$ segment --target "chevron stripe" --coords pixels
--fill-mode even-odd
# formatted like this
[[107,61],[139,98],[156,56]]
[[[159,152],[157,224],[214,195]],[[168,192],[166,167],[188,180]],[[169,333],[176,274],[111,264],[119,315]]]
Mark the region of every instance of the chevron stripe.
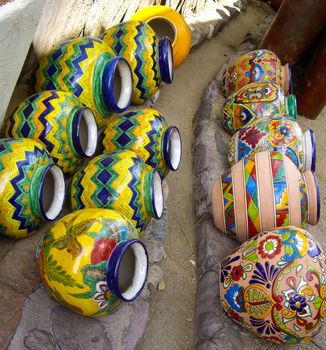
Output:
[[151,56],[153,64],[152,63],[152,68],[154,75],[153,73],[153,78],[156,87],[159,87],[160,82],[159,77],[159,70],[157,69],[158,65],[156,58],[158,54],[156,48],[157,48],[157,44],[155,40],[151,43],[152,49],[152,54]]

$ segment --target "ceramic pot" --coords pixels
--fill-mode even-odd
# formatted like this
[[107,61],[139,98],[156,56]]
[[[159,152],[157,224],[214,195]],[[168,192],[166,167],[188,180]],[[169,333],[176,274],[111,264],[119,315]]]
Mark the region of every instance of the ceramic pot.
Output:
[[120,113],[126,110],[130,104],[132,92],[132,76],[129,64],[123,57],[116,57],[112,50],[99,39],[90,37],[80,37],[75,39],[68,41],[58,46],[41,58],[36,74],[36,82],[35,87],[37,92],[47,90],[62,90],[71,92],[80,98],[81,102],[91,109],[95,114],[97,123],[101,126],[105,123],[106,118],[115,112]]
[[69,192],[69,197],[72,211],[85,208],[106,208],[116,210],[132,221],[139,233],[144,230],[152,217],[161,218],[163,211],[163,198],[161,178],[159,174],[156,170],[145,164],[143,160],[134,152],[126,150],[127,151],[117,151],[110,154],[97,156],[75,174],[72,179]]
[[104,153],[110,153],[119,150],[127,149],[135,152],[150,166],[157,169],[161,177],[165,177],[170,170],[176,171],[179,167],[181,159],[181,137],[177,127],[173,126],[169,127],[166,121],[158,111],[153,109],[143,109],[139,110],[134,110],[111,118],[106,126],[102,143],[104,147]]
[[122,301],[127,302],[135,300],[140,294],[146,282],[148,270],[148,256],[146,248],[138,239],[138,234],[129,220],[114,210],[102,209],[85,209],[72,213],[59,220],[42,238],[37,251],[38,264],[41,278],[53,297],[60,303],[74,311],[86,316],[99,316],[107,314],[115,310]]
[[156,36],[154,31],[148,24],[138,21],[127,21],[114,26],[107,30],[103,40],[108,46],[112,48],[116,55],[122,55],[129,63],[133,73],[133,87],[132,102],[135,104],[142,104],[148,99],[154,96],[158,90],[161,82],[171,83],[173,79],[173,54],[170,40],[166,37],[160,39]]
[[315,225],[319,222],[320,208],[320,196],[317,179],[313,171],[308,170],[302,174],[291,160],[282,153],[265,151],[256,154],[250,158],[244,158],[219,177],[213,186],[212,201],[212,207],[215,225],[220,230],[239,241],[243,242],[262,231],[271,229],[275,227],[281,227],[291,225],[304,227],[306,223]]
[[188,55],[191,47],[191,33],[189,27],[183,17],[176,11],[166,6],[156,5],[144,8],[137,11],[130,19],[145,22],[150,25],[158,36],[161,37],[167,36],[170,40],[172,44],[174,64],[175,68],[182,64]]
[[52,90],[38,93],[28,98],[19,105],[13,114],[6,120],[4,134],[6,137],[25,138],[30,138],[40,142],[44,145],[54,160],[62,169],[67,174],[73,174],[82,163],[84,157],[89,157],[94,155],[97,145],[97,126],[94,115],[90,109],[85,107],[76,96],[68,92]]
[[296,97],[292,94],[286,97],[284,95],[277,84],[262,82],[252,83],[245,86],[229,97],[226,100],[223,107],[223,125],[225,130],[232,136],[236,131],[258,119],[265,117],[270,117],[276,114],[285,113],[296,119],[297,114],[296,105]]
[[316,146],[315,137],[313,131],[309,130],[303,133],[297,122],[287,115],[276,115],[269,118],[262,118],[250,124],[243,127],[234,134],[231,139],[228,150],[229,165],[233,165],[244,157],[250,157],[259,152],[268,150],[281,152],[286,154],[301,171],[310,170],[315,171],[316,155]]
[[223,93],[225,97],[229,96],[248,84],[256,82],[271,82],[280,85],[283,93],[287,95],[290,89],[291,75],[289,65],[282,66],[280,59],[271,51],[262,49],[258,50],[252,51],[241,56],[230,64],[226,69],[223,75]]
[[325,256],[321,247],[308,232],[302,229],[290,226],[263,232],[244,243],[222,261],[220,271],[220,296],[223,309],[234,321],[256,335],[270,341],[289,344],[309,341],[319,330],[326,314]]
[[40,226],[42,222],[55,220],[59,215],[63,207],[65,196],[65,185],[64,176],[61,169],[54,162],[43,145],[36,141],[28,139],[0,139],[0,233],[13,238],[23,238],[27,236]]

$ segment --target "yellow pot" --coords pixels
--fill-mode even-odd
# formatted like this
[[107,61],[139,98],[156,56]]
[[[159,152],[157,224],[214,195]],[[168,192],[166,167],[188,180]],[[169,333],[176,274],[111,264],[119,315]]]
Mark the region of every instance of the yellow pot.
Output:
[[175,68],[182,64],[188,55],[191,47],[191,33],[189,27],[182,16],[177,11],[165,6],[157,5],[138,10],[131,18],[131,20],[137,20],[145,22],[151,26],[158,36],[162,37],[164,36],[168,36],[172,44],[174,61],[174,66]]

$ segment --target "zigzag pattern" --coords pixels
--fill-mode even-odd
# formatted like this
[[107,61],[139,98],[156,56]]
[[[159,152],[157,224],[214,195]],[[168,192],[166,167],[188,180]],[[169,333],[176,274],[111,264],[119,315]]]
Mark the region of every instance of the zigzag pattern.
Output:
[[232,174],[230,169],[229,171],[223,174],[221,178],[222,180],[223,202],[224,206],[225,224],[226,233],[232,238],[236,238],[236,234],[235,213],[234,202],[233,189]]

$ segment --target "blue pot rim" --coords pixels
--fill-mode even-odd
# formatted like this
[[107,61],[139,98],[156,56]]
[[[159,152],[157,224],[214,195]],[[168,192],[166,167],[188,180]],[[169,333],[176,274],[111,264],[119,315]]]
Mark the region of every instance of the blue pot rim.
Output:
[[[168,84],[172,83],[174,75],[174,69],[173,52],[171,43],[168,37],[166,36],[159,40],[159,66],[161,78],[162,81]],[[170,68],[169,61],[169,51],[172,57],[171,67]]]
[[315,183],[317,195],[317,221],[316,223],[317,225],[320,219],[320,209],[321,211],[320,202],[320,191],[318,179],[314,171],[311,171],[311,172],[313,175]]
[[[166,129],[164,136],[163,149],[163,154],[165,163],[169,170],[176,171],[179,169],[181,163],[182,155],[182,142],[181,135],[179,129],[175,126],[171,126]],[[171,140],[171,135],[174,130],[178,133],[180,141],[180,160],[178,166],[174,168],[171,162],[171,146],[170,148]]]
[[[119,299],[125,302],[131,302],[135,300],[141,293],[146,283],[148,274],[149,264],[149,258],[147,250],[145,245],[140,240],[136,239],[131,239],[131,240],[119,242],[113,250],[107,261],[106,268],[106,282],[109,290]],[[119,286],[119,270],[122,259],[127,249],[132,245],[137,243],[143,247],[145,253],[147,266],[146,269],[146,274],[142,285],[134,296],[130,299],[126,299],[121,292]]]
[[316,141],[315,134],[312,129],[308,129],[310,136],[312,147],[312,152],[311,169],[314,173],[315,172],[316,166],[316,152],[317,154],[316,147]]
[[90,108],[85,107],[81,107],[75,114],[73,118],[72,127],[72,137],[73,145],[76,151],[79,155],[84,157],[88,157],[84,151],[81,145],[80,138],[80,126],[82,115],[85,110]]

